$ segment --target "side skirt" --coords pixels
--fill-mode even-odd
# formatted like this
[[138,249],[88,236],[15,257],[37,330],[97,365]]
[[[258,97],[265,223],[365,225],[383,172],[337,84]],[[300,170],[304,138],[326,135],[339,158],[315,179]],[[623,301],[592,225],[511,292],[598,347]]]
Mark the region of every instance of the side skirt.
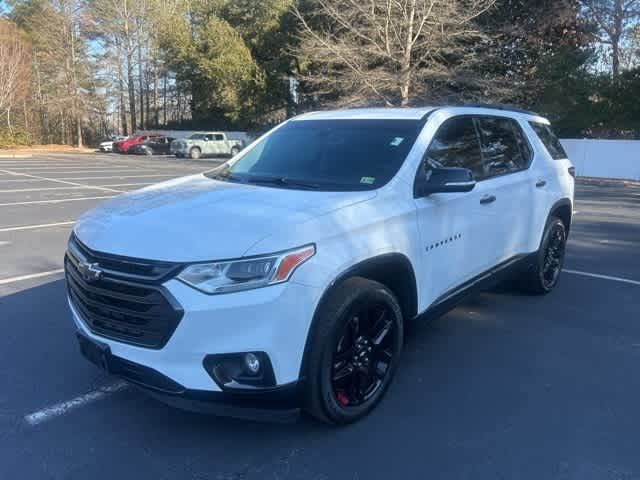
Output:
[[437,298],[427,310],[415,317],[421,320],[430,320],[435,319],[445,314],[457,306],[461,302],[470,297],[491,289],[503,282],[533,267],[537,257],[537,251],[531,254],[519,255],[505,261],[485,272],[469,280],[463,284],[449,291]]

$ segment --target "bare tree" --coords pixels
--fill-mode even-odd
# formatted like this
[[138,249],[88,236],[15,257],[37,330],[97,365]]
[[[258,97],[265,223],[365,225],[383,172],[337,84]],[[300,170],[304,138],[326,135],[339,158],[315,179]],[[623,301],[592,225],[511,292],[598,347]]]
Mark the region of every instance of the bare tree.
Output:
[[[82,30],[82,6],[79,0],[57,0],[39,4],[37,14],[29,17],[26,21],[34,51],[34,64],[38,77],[38,84],[46,87],[39,93],[43,107],[50,111],[54,111],[60,122],[60,134],[64,142],[74,137],[78,146],[83,146],[83,120],[89,109],[87,102],[87,80],[91,75],[87,61],[85,41]],[[68,132],[67,128],[73,128],[76,132]]]
[[[135,131],[137,124],[137,110],[135,76],[136,51],[137,47],[136,37],[137,25],[136,21],[139,8],[138,3],[133,0],[87,0],[88,8],[92,18],[94,29],[102,41],[105,48],[113,52],[112,56],[116,62],[119,62],[118,69],[119,74],[118,87],[124,86],[127,90],[131,132]],[[122,130],[126,130],[124,124]]]
[[305,80],[320,95],[333,96],[340,95],[343,104],[357,104],[373,100],[388,106],[397,105],[408,106],[413,98],[427,94],[429,83],[446,82],[479,59],[477,48],[486,37],[475,25],[476,18],[488,10],[496,0],[312,0],[303,11],[294,5],[293,10],[300,24],[301,42],[297,54],[302,64],[310,64]]
[[6,114],[6,120],[7,128],[12,131],[11,114],[12,107],[24,102],[30,80],[29,75],[29,52],[26,42],[21,39],[19,30],[13,24],[0,20],[0,111]]
[[612,74],[615,78],[619,75],[621,66],[625,41],[630,40],[634,30],[640,20],[640,0],[581,0],[585,12],[588,18],[597,26],[599,42],[610,48]]

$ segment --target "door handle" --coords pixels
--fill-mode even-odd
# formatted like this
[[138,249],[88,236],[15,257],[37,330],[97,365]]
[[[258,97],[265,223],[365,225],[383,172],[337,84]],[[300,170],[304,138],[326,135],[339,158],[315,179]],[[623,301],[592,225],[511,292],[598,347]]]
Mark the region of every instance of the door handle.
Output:
[[492,203],[496,201],[496,196],[494,195],[484,195],[480,200],[480,204],[484,204],[483,205]]
[[537,181],[536,186],[537,188],[541,188],[545,186],[546,186],[547,183],[546,180],[541,179]]

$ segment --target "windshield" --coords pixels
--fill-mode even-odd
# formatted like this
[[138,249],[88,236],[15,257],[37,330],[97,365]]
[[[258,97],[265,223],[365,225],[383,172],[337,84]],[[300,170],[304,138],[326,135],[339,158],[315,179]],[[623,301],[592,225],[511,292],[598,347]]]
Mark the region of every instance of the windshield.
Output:
[[195,133],[190,136],[189,139],[194,140],[205,140],[206,135],[201,133]]
[[385,184],[396,174],[414,143],[423,124],[421,120],[304,120],[290,122],[263,139],[237,161],[223,168],[208,172],[209,177],[254,183],[262,183],[284,188],[310,188],[329,190],[367,190],[379,188]]

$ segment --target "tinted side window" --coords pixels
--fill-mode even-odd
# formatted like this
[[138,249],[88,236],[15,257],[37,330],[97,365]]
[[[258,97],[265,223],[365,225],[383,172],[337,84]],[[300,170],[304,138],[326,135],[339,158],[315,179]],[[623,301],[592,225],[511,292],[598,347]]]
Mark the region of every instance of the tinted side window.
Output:
[[215,134],[214,136],[214,140],[216,141],[220,141],[224,140],[224,136],[221,134]]
[[551,156],[555,160],[566,159],[567,155],[559,140],[548,125],[535,122],[529,122],[531,126],[545,146]]
[[504,174],[524,169],[528,167],[529,162],[524,145],[526,141],[519,130],[519,126],[512,119],[496,117],[478,117],[477,122],[480,133],[483,158],[483,177],[486,178]]
[[456,117],[445,122],[436,133],[427,151],[426,157],[428,163],[435,167],[461,167],[469,169],[473,172],[475,179],[483,179],[482,160],[479,142],[474,122],[472,117]]

